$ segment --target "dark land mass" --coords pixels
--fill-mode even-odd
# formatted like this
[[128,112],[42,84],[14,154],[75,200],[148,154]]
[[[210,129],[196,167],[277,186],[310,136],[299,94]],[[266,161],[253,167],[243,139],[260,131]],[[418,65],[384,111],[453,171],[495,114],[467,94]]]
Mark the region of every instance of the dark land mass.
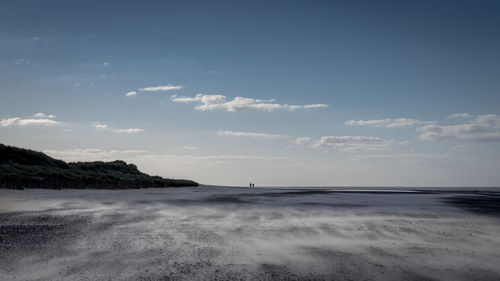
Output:
[[0,188],[16,189],[31,188],[57,189],[64,188],[93,189],[123,189],[134,188],[198,186],[198,183],[190,180],[164,178],[157,176],[153,176],[140,172],[135,165],[119,160],[108,162],[97,161],[93,162],[81,162],[67,163],[63,161],[52,158],[43,153],[31,150],[0,144]]

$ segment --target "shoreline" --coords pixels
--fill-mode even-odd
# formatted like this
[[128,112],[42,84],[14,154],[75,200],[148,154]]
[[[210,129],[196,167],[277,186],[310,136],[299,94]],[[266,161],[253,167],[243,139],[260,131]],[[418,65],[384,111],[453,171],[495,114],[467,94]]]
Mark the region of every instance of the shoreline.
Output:
[[[33,189],[24,191],[0,190],[0,250],[4,254],[0,258],[0,275],[9,280],[202,280],[433,280],[499,280],[500,270],[494,261],[499,260],[500,233],[500,194],[488,192],[478,193],[386,192],[377,192],[362,190],[310,190],[209,187],[155,188],[141,190],[129,189],[119,193],[112,190],[71,189],[61,190]],[[30,258],[29,267],[24,261]]]

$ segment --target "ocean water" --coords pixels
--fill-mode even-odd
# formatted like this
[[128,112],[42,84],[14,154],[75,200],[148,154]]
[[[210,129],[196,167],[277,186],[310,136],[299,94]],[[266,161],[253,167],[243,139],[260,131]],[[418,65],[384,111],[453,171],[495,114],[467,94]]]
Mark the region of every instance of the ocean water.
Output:
[[0,190],[0,280],[333,280],[500,280],[500,236],[499,195],[491,188],[455,189],[447,192],[433,188],[352,188],[333,187],[315,188],[293,187],[271,188],[244,188],[203,186],[194,188],[147,189],[133,190]]

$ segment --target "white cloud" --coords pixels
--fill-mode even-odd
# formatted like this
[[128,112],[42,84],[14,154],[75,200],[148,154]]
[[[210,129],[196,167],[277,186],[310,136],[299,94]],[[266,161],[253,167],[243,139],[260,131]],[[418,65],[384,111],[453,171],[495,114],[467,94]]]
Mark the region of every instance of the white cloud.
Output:
[[467,144],[462,144],[460,145],[455,145],[451,148],[454,150],[462,151],[468,149],[472,147],[471,145]]
[[0,126],[4,127],[13,126],[18,126],[39,125],[43,125],[48,126],[61,124],[61,122],[49,119],[29,119],[31,118],[25,119],[17,117],[13,117],[15,118],[2,119],[0,122]]
[[448,115],[447,119],[470,119],[474,117],[474,116],[468,113],[454,113],[456,114],[452,114]]
[[378,137],[366,136],[325,136],[320,138],[321,139],[315,142],[310,146],[317,148],[333,148],[337,149],[341,151],[350,152],[373,151],[382,151],[389,150],[390,148],[391,141],[385,140]]
[[18,65],[23,64],[30,64],[31,62],[30,60],[23,58],[18,58],[20,59],[16,59],[14,62],[14,64]]
[[109,66],[110,64],[110,63],[106,61],[107,62],[103,62],[102,65],[105,66]]
[[179,155],[157,154],[151,154],[144,150],[107,150],[92,148],[86,149],[52,150],[44,150],[43,152],[55,158],[67,161],[107,161],[119,159],[134,163],[159,163],[175,163],[175,165],[185,165],[203,161],[209,164],[213,164],[231,162],[245,162],[243,163],[254,162],[283,161],[289,159],[284,157],[280,157],[253,155]]
[[367,120],[350,120],[345,123],[345,125],[352,126],[358,126],[381,127],[396,128],[401,127],[408,127],[416,125],[430,124],[437,123],[434,121],[423,121],[415,119],[405,118],[385,118],[387,119]]
[[264,139],[268,140],[270,139],[285,138],[290,136],[275,134],[262,133],[246,132],[226,131],[218,131],[216,135],[223,136],[246,137],[250,137]]
[[101,131],[105,131],[110,129],[106,124],[98,123],[93,123],[92,126],[96,129],[94,130]]
[[188,150],[196,150],[199,148],[195,146],[189,146],[185,145],[187,146],[182,146],[176,147],[177,149]]
[[366,136],[323,136],[316,144],[320,146],[334,146],[338,144],[353,143],[369,143],[380,142],[383,140],[382,139],[378,137]]
[[34,117],[39,118],[44,118],[55,119],[56,117],[55,115],[42,113],[37,113],[33,115]]
[[183,88],[183,86],[181,85],[173,85],[169,84],[165,86],[158,86],[141,88],[138,90],[143,91],[165,91],[178,90]]
[[427,141],[438,140],[446,140],[450,139],[480,141],[500,141],[500,116],[493,114],[486,115],[480,115],[464,124],[443,126],[435,125],[429,125],[417,128],[417,131],[420,132],[419,139]]
[[224,73],[217,71],[213,70],[209,70],[205,72],[205,74],[214,75],[220,75]]
[[125,134],[133,134],[145,132],[145,130],[136,128],[122,129],[113,129],[108,126],[108,125],[98,122],[94,123],[92,123],[92,126],[98,131],[110,131],[114,133]]
[[293,143],[297,145],[303,145],[308,144],[311,140],[311,138],[309,137],[299,137],[295,139]]
[[448,154],[432,154],[410,153],[396,153],[394,154],[359,154],[352,157],[351,159],[356,160],[390,160],[411,161],[434,160],[445,160],[455,158],[460,158],[454,155],[453,157]]
[[285,160],[288,158],[282,157],[265,156],[253,155],[208,155],[206,156],[187,156],[194,159],[201,160],[223,161],[245,161],[249,160],[258,161],[270,161],[281,160]]
[[136,128],[130,128],[128,129],[115,129],[111,131],[115,133],[116,133],[133,134],[145,132],[145,130]]
[[310,109],[325,108],[329,106],[325,104],[310,104],[308,105],[281,105],[284,106],[282,107],[291,111],[293,111],[301,109]]
[[[0,45],[19,45],[29,43],[37,43],[41,38],[40,38],[36,36],[32,37],[16,38],[9,38],[1,40],[0,41]],[[46,40],[49,38],[42,38]]]
[[274,99],[263,100],[259,99],[240,97],[236,97],[229,101],[226,100],[226,96],[222,95],[212,95],[198,94],[194,97],[184,97],[172,96],[171,99],[173,102],[188,103],[195,102],[199,103],[195,107],[196,110],[208,111],[213,110],[225,110],[231,112],[250,109],[266,111],[283,110],[295,111],[301,109],[305,109],[324,108],[329,106],[325,104],[298,105],[276,104]]
[[125,95],[125,96],[130,97],[136,96],[137,95],[136,91],[130,91],[129,93],[128,91]]
[[80,87],[80,84],[79,83],[75,83],[74,86],[75,87]]
[[144,150],[107,150],[92,148],[88,148],[86,149],[80,149],[58,150],[43,150],[43,152],[53,157],[58,159],[62,159],[66,161],[92,161],[103,160],[103,161],[120,159],[143,154],[148,152]]
[[378,143],[354,143],[341,145],[339,149],[340,151],[356,153],[356,152],[377,151],[386,151],[390,150],[390,142],[382,142]]

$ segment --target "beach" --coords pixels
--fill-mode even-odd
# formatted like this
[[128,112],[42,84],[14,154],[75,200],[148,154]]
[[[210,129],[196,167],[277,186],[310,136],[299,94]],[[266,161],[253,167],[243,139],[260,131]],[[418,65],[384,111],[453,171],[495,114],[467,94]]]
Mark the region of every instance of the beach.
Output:
[[486,190],[475,192],[460,190],[452,192],[437,192],[433,190],[394,190],[390,188],[368,189],[290,188],[241,188],[202,186],[189,188],[115,190],[41,190],[37,189],[15,190],[0,190],[0,280],[500,280],[500,235],[499,193]]

